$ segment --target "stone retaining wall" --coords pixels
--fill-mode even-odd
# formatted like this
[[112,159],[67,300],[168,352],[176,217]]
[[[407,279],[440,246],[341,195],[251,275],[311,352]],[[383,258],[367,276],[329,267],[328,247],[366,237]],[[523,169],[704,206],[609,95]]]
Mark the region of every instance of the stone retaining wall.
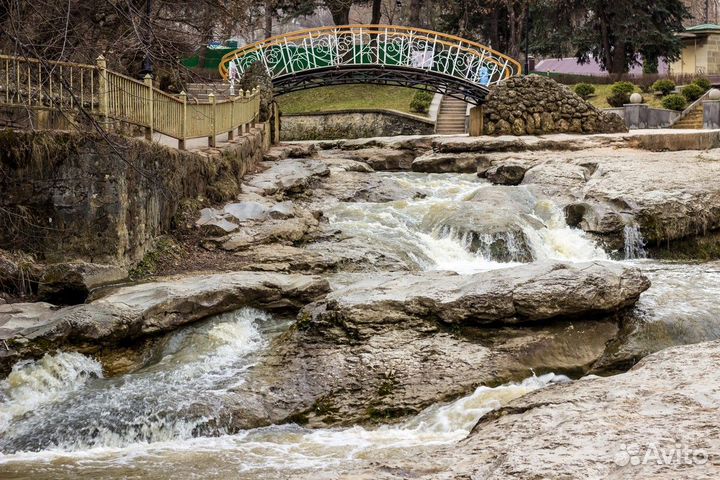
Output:
[[418,116],[391,110],[345,110],[341,111],[298,115],[281,115],[281,137],[283,141],[299,140],[346,139],[401,135],[424,135],[434,133],[435,124],[431,120]]
[[153,143],[114,135],[105,138],[99,134],[67,131],[0,131],[0,249],[25,251],[34,254],[40,261],[59,262],[81,259],[89,262],[127,265],[139,261],[156,236],[167,232],[182,201],[206,198],[216,203],[232,198],[240,192],[240,179],[263,155],[263,130],[258,129],[240,137],[223,149],[210,149],[197,153],[176,150]]

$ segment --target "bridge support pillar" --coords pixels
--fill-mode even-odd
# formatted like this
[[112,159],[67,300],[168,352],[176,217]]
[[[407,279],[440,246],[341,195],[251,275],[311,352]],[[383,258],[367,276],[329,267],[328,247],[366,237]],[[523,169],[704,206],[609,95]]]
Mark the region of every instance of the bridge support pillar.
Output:
[[469,122],[469,129],[468,127],[469,136],[482,136],[484,127],[483,113],[483,107],[480,105],[470,109]]

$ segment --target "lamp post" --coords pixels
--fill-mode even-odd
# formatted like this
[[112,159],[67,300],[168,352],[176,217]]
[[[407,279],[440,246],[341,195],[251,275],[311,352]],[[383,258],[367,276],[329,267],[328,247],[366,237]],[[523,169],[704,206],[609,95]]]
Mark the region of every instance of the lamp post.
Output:
[[153,75],[153,68],[150,50],[151,40],[152,40],[151,23],[152,0],[146,0],[145,24],[146,28],[145,35],[146,35],[145,46],[146,50],[141,73],[143,76],[147,74]]

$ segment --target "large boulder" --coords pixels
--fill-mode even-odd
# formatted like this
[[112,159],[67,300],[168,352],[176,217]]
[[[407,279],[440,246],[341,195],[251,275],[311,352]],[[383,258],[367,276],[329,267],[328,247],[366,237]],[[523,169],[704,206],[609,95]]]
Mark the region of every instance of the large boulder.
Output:
[[490,167],[490,163],[488,159],[485,155],[470,152],[458,153],[445,153],[427,152],[413,160],[411,167],[413,171],[431,173],[474,173],[478,171],[483,171]]
[[518,185],[522,182],[528,167],[525,163],[519,162],[508,161],[493,166],[485,171],[483,175],[486,178],[493,184],[502,185],[514,186]]
[[505,262],[511,261],[522,262],[533,261],[532,251],[525,230],[527,228],[543,228],[543,223],[532,216],[537,199],[526,189],[511,189],[502,187],[489,186],[478,189],[468,201],[458,202],[448,205],[441,204],[430,209],[423,219],[421,227],[439,236],[449,236],[461,241],[472,251],[482,254],[486,259]]
[[303,192],[319,178],[329,175],[329,169],[325,163],[317,160],[305,159],[298,160],[294,159],[288,159],[275,162],[264,162],[259,166],[266,169],[248,178],[244,184],[264,195],[295,194]]
[[639,270],[614,263],[597,261],[585,263],[542,262],[470,275],[459,275],[442,272],[426,272],[422,274],[378,274],[331,293],[319,304],[307,306],[300,315],[309,320],[314,327],[329,333],[330,329],[321,329],[319,325],[330,327],[340,325],[356,338],[371,336],[377,327],[389,319],[423,322],[426,317],[435,318],[446,324],[511,324],[543,321],[559,317],[564,318],[590,314],[611,313],[634,304],[642,292],[649,288],[650,282]]
[[289,421],[318,425],[346,425],[359,422],[388,421],[418,412],[429,405],[468,393],[479,384],[494,384],[530,374],[531,370],[586,372],[604,352],[605,344],[617,334],[617,322],[605,316],[632,304],[649,283],[636,269],[607,262],[579,264],[535,264],[465,276],[441,272],[347,275],[335,281],[335,289],[323,300],[306,306],[299,314],[297,328],[274,341],[267,354],[242,385],[233,390],[238,405],[228,404],[227,416],[232,418],[232,430]]
[[371,166],[374,170],[381,171],[389,171],[410,170],[415,156],[413,151],[409,150],[390,148],[378,148],[373,147],[354,150],[346,152],[348,158],[364,162]]

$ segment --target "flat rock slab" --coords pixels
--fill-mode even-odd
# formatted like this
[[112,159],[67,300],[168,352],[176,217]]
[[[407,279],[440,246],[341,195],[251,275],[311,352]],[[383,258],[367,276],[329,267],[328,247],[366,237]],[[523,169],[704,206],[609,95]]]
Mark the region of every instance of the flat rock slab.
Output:
[[510,135],[494,137],[490,136],[470,137],[439,137],[434,139],[432,145],[433,150],[440,153],[477,152],[518,152],[536,150],[563,150],[567,151],[582,150],[592,148],[628,146],[629,137],[625,134],[576,135],[563,134],[555,134],[543,136],[523,136],[519,137]]
[[209,247],[216,245],[227,251],[240,251],[256,245],[265,244],[273,242],[282,243],[291,243],[301,240],[304,236],[318,225],[318,221],[310,212],[303,210],[298,210],[299,215],[292,218],[281,218],[281,212],[276,213],[276,218],[271,218],[265,221],[245,225],[236,232],[224,237],[206,239],[204,244]]
[[329,175],[330,171],[327,165],[322,161],[306,159],[288,159],[275,162],[265,162],[263,166],[269,167],[260,173],[254,175],[246,181],[246,185],[253,189],[265,195],[300,193],[310,186],[311,182],[315,179]]
[[369,334],[385,322],[416,318],[436,318],[445,323],[458,324],[508,324],[543,321],[558,317],[566,317],[613,312],[634,304],[642,292],[649,288],[651,282],[637,269],[612,262],[596,261],[580,263],[542,262],[469,275],[459,275],[442,272],[425,272],[421,274],[392,273],[372,275],[346,287],[333,291],[320,303],[307,306],[300,315],[311,319],[308,328],[313,328],[313,322],[340,324],[358,336]]
[[4,305],[0,307],[0,339],[5,341],[9,348],[0,350],[0,370],[9,368],[10,363],[19,359],[43,354],[50,348],[72,343],[89,343],[95,346],[165,331],[217,314],[248,306],[272,310],[287,310],[294,311],[326,294],[330,288],[327,280],[315,276],[254,272],[236,272],[232,273],[172,277],[154,282],[118,288],[91,303],[53,310],[46,304]]
[[280,144],[269,149],[264,155],[263,159],[266,161],[274,161],[283,160],[289,158],[310,158],[315,156],[317,151],[316,146],[312,143],[304,143],[300,144]]
[[436,173],[474,173],[481,170],[484,171],[490,167],[490,161],[485,155],[471,152],[451,153],[444,153],[428,152],[414,159],[411,166],[412,170],[417,172]]

